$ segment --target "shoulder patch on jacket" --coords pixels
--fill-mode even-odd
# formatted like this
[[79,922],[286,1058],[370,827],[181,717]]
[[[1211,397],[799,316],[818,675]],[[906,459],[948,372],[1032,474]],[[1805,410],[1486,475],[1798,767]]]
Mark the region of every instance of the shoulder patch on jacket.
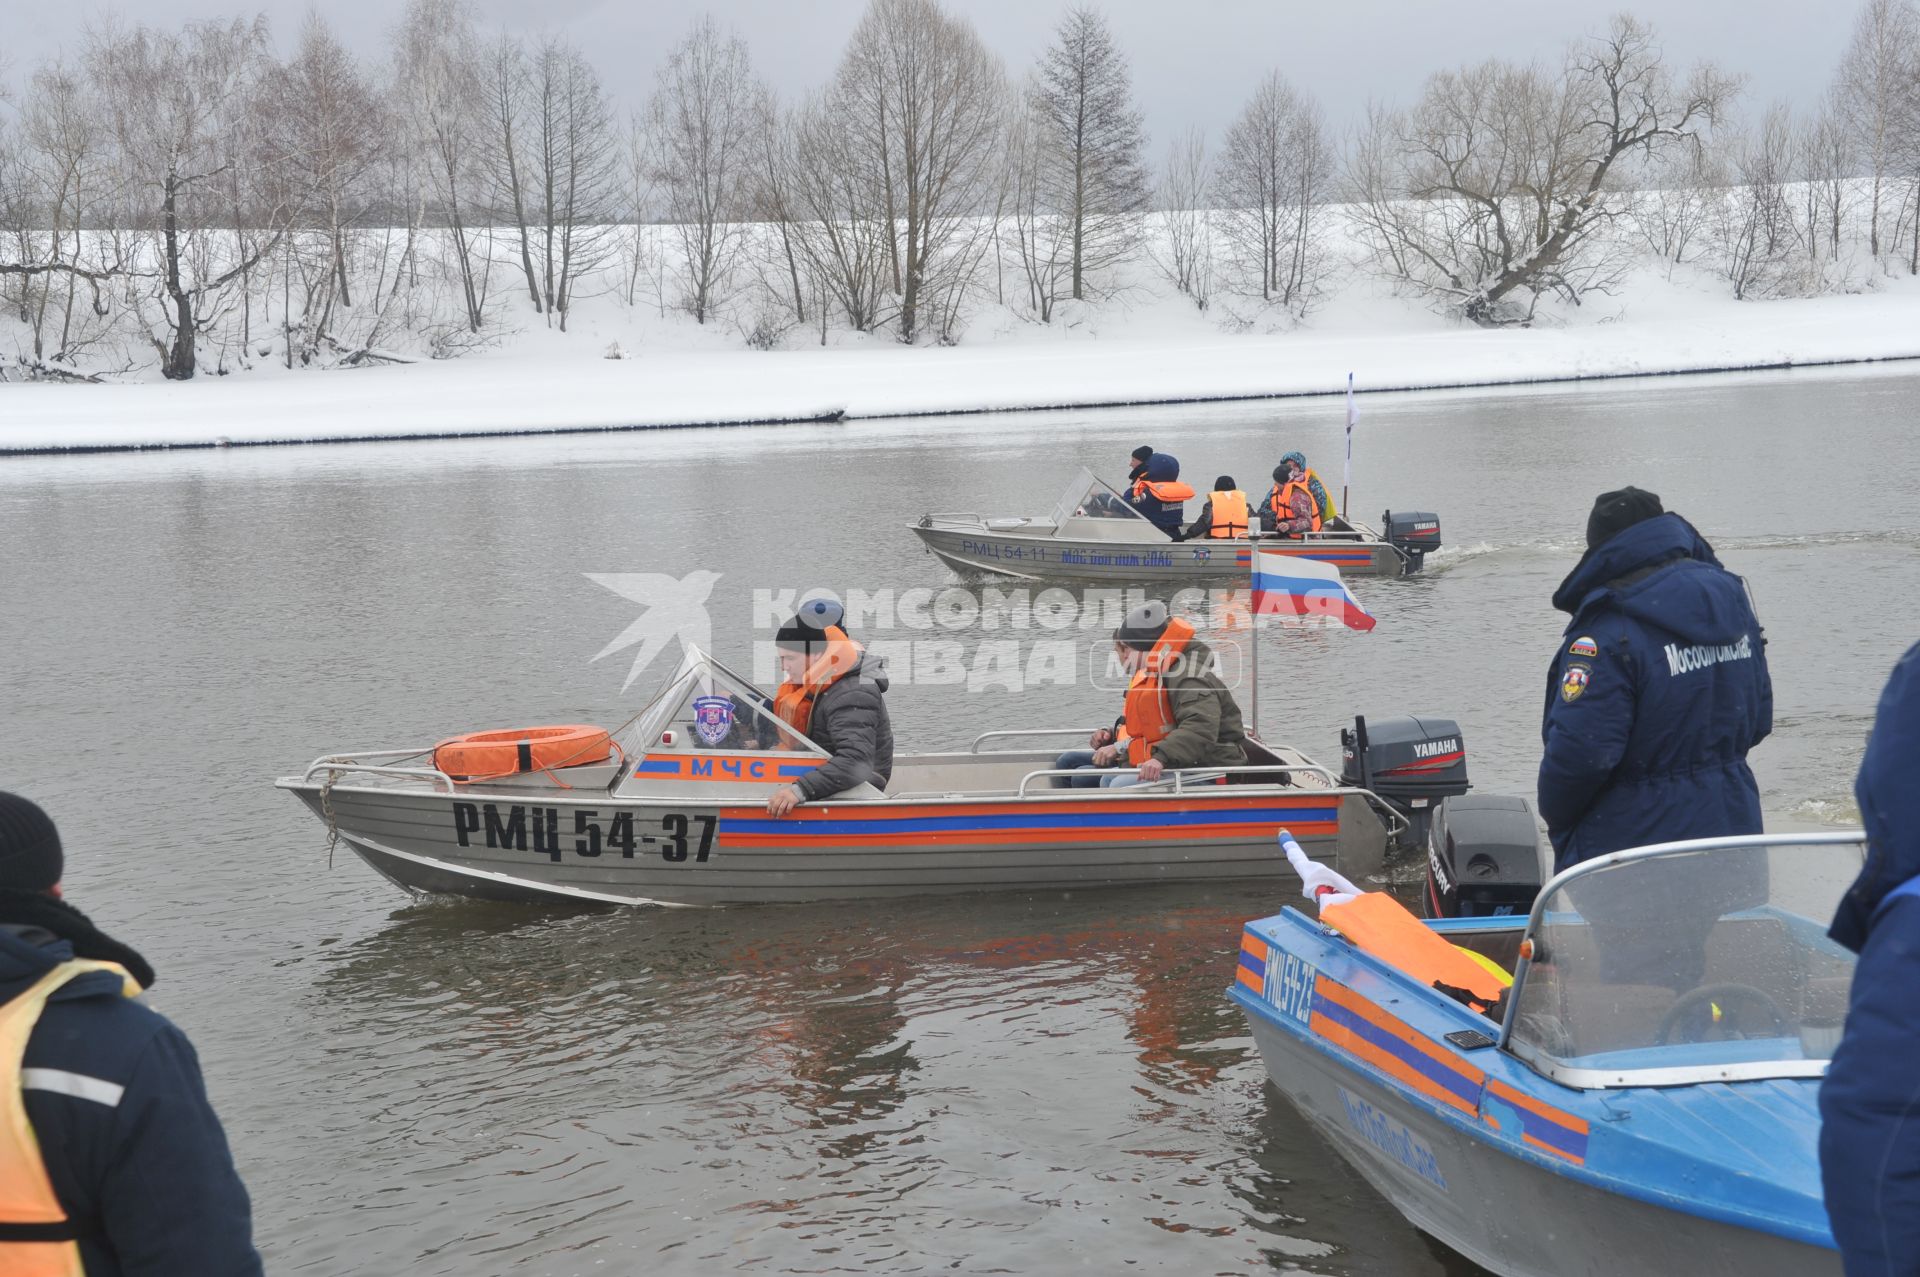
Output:
[[1570,662],[1564,670],[1560,686],[1560,693],[1563,703],[1570,703],[1578,699],[1586,690],[1590,681],[1590,666],[1581,662]]
[[1593,637],[1584,635],[1573,640],[1568,650],[1570,655],[1576,656],[1595,657],[1598,653],[1598,647]]

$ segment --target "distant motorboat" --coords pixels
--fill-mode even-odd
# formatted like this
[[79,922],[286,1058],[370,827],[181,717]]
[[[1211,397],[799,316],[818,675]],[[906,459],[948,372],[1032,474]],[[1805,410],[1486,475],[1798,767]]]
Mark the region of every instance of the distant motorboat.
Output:
[[992,518],[975,513],[929,513],[910,527],[932,553],[963,575],[989,575],[1031,580],[1160,581],[1203,581],[1242,577],[1251,572],[1253,546],[1335,565],[1343,576],[1400,576],[1419,571],[1427,554],[1441,547],[1439,518],[1429,513],[1386,514],[1384,535],[1362,523],[1337,517],[1324,530],[1300,535],[1200,539],[1177,542],[1143,516],[1121,493],[1082,468],[1049,515]]

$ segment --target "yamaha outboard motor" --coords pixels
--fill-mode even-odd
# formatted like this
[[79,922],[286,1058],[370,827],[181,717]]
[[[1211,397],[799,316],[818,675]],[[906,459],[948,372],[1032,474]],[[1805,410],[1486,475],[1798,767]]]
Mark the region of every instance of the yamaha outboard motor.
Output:
[[1440,523],[1437,515],[1429,512],[1396,513],[1390,510],[1383,514],[1384,538],[1405,556],[1405,574],[1420,572],[1426,555],[1440,548],[1442,543]]
[[1474,795],[1446,798],[1433,818],[1426,847],[1428,864],[1426,907],[1429,917],[1477,917],[1522,914],[1529,910],[1542,884],[1542,867],[1534,812],[1525,799],[1507,796]]
[[1373,720],[1358,716],[1352,729],[1342,731],[1343,783],[1371,790],[1408,820],[1410,828],[1400,841],[1403,847],[1425,847],[1430,819],[1437,804],[1448,797],[1465,794],[1469,787],[1462,733],[1454,720],[1430,716],[1403,716]]

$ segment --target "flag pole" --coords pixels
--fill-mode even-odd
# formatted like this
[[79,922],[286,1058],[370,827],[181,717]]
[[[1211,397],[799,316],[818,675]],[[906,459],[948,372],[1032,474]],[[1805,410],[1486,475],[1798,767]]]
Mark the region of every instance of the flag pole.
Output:
[[1350,370],[1348,378],[1346,397],[1347,418],[1346,423],[1346,449],[1341,508],[1341,515],[1351,523],[1351,512],[1349,506],[1349,492],[1351,480],[1353,431],[1357,415],[1353,394],[1353,374]]

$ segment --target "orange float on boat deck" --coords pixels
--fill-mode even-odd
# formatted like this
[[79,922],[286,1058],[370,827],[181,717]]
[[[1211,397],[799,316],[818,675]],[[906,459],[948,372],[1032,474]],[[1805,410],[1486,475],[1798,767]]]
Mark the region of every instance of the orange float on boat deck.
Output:
[[559,725],[469,733],[449,738],[436,745],[433,752],[434,767],[457,780],[480,780],[526,772],[556,769],[603,761],[611,755],[614,747],[608,732],[592,725]]

